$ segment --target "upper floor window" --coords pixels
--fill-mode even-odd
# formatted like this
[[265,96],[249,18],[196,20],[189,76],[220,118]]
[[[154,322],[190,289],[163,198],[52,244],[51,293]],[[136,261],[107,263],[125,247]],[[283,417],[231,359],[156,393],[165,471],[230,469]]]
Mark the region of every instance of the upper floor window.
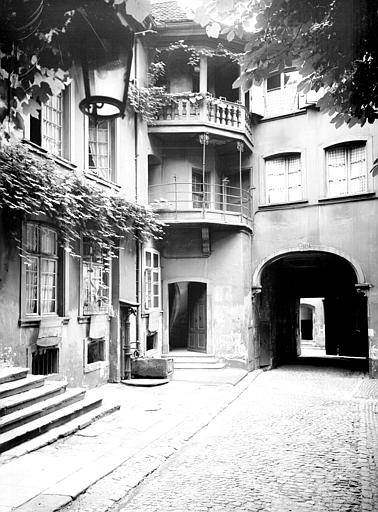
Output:
[[193,208],[209,208],[210,198],[210,173],[206,172],[205,175],[205,181],[203,184],[203,174],[201,170],[193,169],[192,172],[192,194]]
[[88,238],[84,238],[83,243],[82,259],[83,291],[83,315],[98,313],[105,313],[109,311],[110,301],[110,264],[109,260],[98,245],[93,244]]
[[160,297],[161,293],[160,284],[160,255],[155,249],[146,249],[144,253],[144,306],[145,310],[160,309]]
[[302,199],[302,181],[301,160],[299,154],[291,154],[267,159],[265,162],[265,167],[266,173],[265,177],[266,189],[266,203],[275,203],[296,201]]
[[63,97],[61,93],[56,96],[51,97],[49,101],[42,105],[42,147],[51,153],[57,156],[62,156],[63,152]]
[[113,159],[114,125],[114,121],[89,118],[88,143],[88,168],[100,177],[109,180],[113,180]]
[[327,184],[327,192],[328,196],[337,196],[360,193],[366,192],[367,186],[366,145],[359,143],[333,147],[326,150]]
[[65,105],[64,93],[59,94],[51,97],[46,103],[42,104],[41,109],[37,118],[31,116],[30,121],[30,140],[43,148],[55,156],[65,156],[64,139],[64,124],[65,112],[64,103]]
[[55,229],[35,223],[30,222],[25,225],[23,248],[25,255],[23,269],[24,267],[24,290],[25,294],[24,309],[26,315],[40,315],[57,314],[58,261],[57,233]]
[[298,73],[297,71],[287,71],[280,73],[276,73],[267,78],[266,83],[265,114],[267,116],[277,116],[292,112],[298,108],[298,97],[297,93]]

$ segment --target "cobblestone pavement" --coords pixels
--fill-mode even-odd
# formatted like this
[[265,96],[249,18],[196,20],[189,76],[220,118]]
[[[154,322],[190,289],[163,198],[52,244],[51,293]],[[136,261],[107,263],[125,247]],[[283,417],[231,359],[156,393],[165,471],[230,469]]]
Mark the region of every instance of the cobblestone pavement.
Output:
[[[111,512],[211,512],[245,511],[288,512],[378,512],[377,468],[378,454],[378,390],[361,374],[339,369],[290,366],[261,374],[243,394],[163,465],[135,488],[132,494],[110,507]],[[120,482],[119,494],[126,493]]]

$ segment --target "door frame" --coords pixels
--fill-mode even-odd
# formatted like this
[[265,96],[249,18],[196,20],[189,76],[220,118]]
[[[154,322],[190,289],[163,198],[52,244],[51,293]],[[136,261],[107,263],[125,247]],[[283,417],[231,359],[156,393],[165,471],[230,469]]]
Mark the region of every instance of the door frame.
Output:
[[176,277],[176,278],[165,279],[162,281],[163,307],[163,311],[167,313],[163,315],[163,330],[162,353],[168,355],[170,350],[169,337],[169,291],[168,286],[171,284],[181,282],[196,282],[206,284],[207,295],[206,299],[207,321],[207,349],[206,354],[212,354],[214,350],[212,331],[212,305],[211,301],[212,291],[212,281],[204,278],[189,274]]

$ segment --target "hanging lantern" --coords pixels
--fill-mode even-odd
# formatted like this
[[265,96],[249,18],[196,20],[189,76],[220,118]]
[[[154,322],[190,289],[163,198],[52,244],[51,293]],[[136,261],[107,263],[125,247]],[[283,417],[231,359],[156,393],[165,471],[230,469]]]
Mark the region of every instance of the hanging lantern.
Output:
[[125,43],[125,50],[123,54],[119,55],[117,59],[111,59],[107,62],[101,63],[92,62],[83,58],[81,63],[82,67],[84,84],[85,98],[80,102],[79,107],[84,114],[101,119],[113,119],[119,117],[123,117],[125,112],[127,99],[133,50],[133,34],[130,32],[128,39]]
[[86,115],[99,119],[112,119],[125,116],[128,88],[133,54],[134,34],[130,27],[122,25],[116,17],[112,9],[105,13],[107,17],[103,17],[98,14],[93,20],[84,9],[78,9],[81,16],[81,29],[82,41],[79,40],[79,61],[82,67],[85,97],[79,103],[80,110]]

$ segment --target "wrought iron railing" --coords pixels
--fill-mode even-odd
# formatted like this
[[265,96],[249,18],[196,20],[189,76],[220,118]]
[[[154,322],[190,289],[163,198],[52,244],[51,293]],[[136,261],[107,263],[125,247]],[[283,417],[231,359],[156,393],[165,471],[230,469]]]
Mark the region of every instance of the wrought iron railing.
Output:
[[167,95],[166,102],[158,114],[156,120],[156,125],[160,122],[179,122],[203,122],[230,129],[234,129],[244,132],[252,139],[252,128],[249,114],[244,105],[238,102],[230,102],[223,98],[214,98],[210,95],[203,95],[196,93],[182,93],[184,94]]
[[246,189],[229,185],[229,180],[225,178],[218,184],[214,184],[194,182],[183,182],[175,180],[171,183],[159,184],[149,186],[149,202],[155,210],[175,213],[193,211],[216,212],[240,215],[245,218],[252,219],[252,189]]

